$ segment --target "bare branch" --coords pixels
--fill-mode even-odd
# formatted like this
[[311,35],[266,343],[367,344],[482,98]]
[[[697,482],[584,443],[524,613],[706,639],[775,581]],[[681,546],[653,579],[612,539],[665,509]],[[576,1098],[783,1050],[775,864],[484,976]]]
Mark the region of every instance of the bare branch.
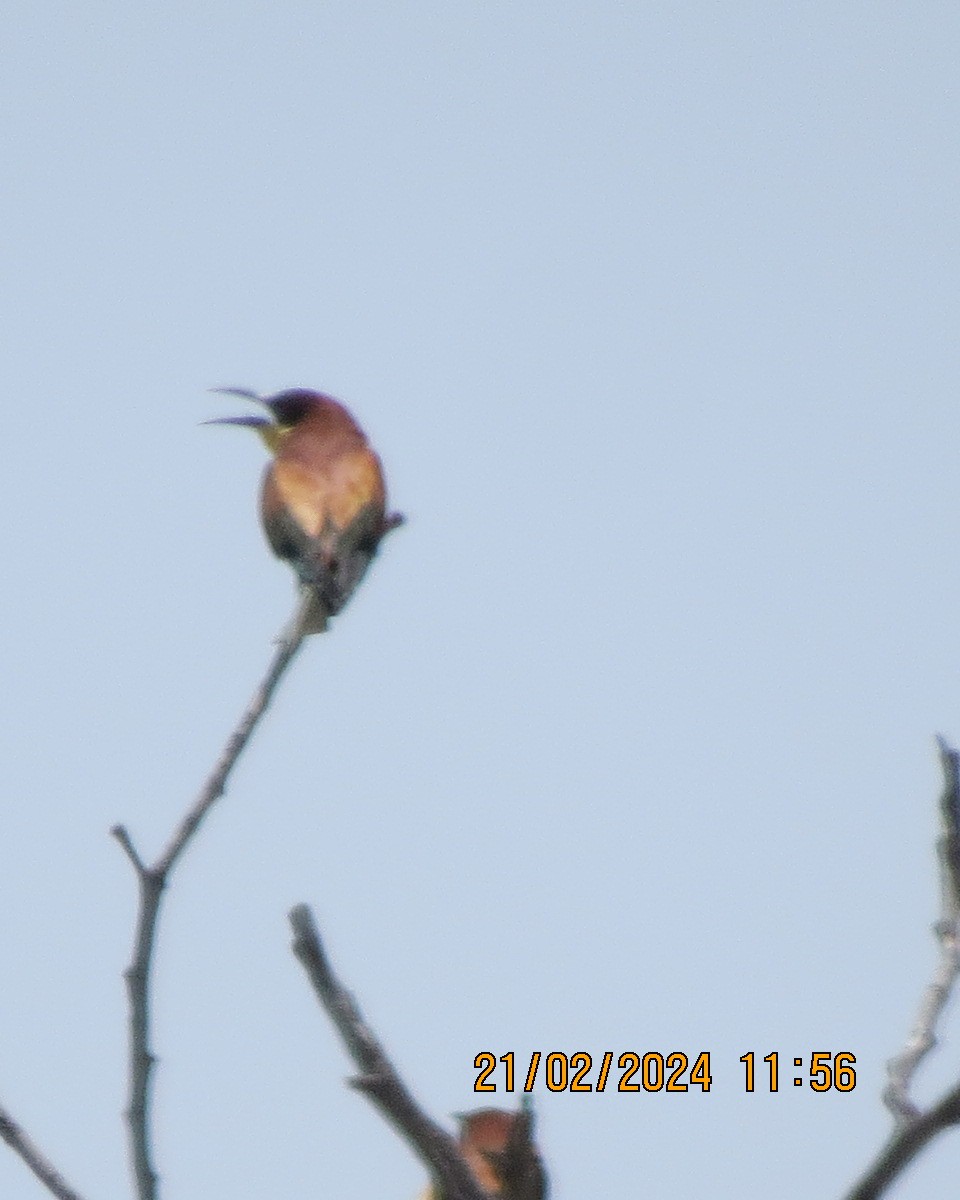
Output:
[[931,1108],[924,1113],[910,1097],[910,1089],[921,1062],[937,1043],[936,1027],[960,974],[960,755],[941,738],[937,739],[945,784],[940,799],[942,832],[937,844],[940,885],[940,916],[934,927],[941,951],[933,979],[924,992],[916,1019],[903,1050],[887,1063],[889,1081],[882,1098],[897,1122],[894,1132],[869,1169],[847,1194],[846,1200],[875,1200],[934,1137],[947,1128],[960,1123],[960,1084],[955,1085]]
[[130,860],[133,867],[138,875],[142,874],[146,869],[144,864],[133,844],[129,834],[125,827],[121,825],[116,825],[111,829],[111,833],[118,841]]
[[0,1136],[24,1162],[49,1192],[60,1200],[81,1200],[80,1195],[64,1180],[6,1111],[0,1106]]
[[897,1122],[914,1122],[920,1115],[920,1108],[910,1099],[909,1091],[920,1063],[936,1044],[936,1026],[950,996],[960,970],[960,891],[958,887],[960,855],[960,777],[957,753],[941,738],[937,738],[945,786],[940,799],[942,833],[937,843],[942,911],[934,929],[940,945],[940,954],[935,973],[922,998],[918,1014],[903,1050],[887,1063],[889,1082],[882,1098]]
[[154,866],[147,866],[124,826],[117,826],[112,830],[136,872],[139,888],[139,903],[132,960],[125,974],[129,1005],[129,1097],[126,1115],[138,1200],[157,1200],[158,1180],[152,1157],[151,1105],[153,1069],[157,1060],[150,1048],[150,986],[152,962],[162,895],[171,873],[217,799],[223,794],[230,774],[266,710],[277,687],[303,643],[303,628],[308,596],[299,602],[295,617],[281,637],[269,669],[232,734],[199,795],[179,825]]
[[277,648],[273,661],[236,728],[229,738],[212,772],[194,804],[182,821],[154,869],[164,877],[168,875],[217,799],[223,794],[229,775],[272,699],[273,694],[287,669],[303,643],[303,623],[310,606],[311,595],[305,592],[298,604],[294,618],[278,639]]
[[351,1086],[364,1093],[387,1120],[394,1126],[424,1164],[445,1200],[490,1200],[473,1177],[452,1137],[423,1112],[402,1080],[373,1032],[365,1022],[354,998],[337,979],[323,949],[311,910],[305,905],[297,905],[288,916],[294,932],[293,951],[304,967],[317,996],[339,1033],[360,1074],[350,1081]]
[[867,1172],[846,1195],[845,1200],[875,1200],[883,1194],[887,1187],[937,1134],[960,1122],[960,1084],[946,1094],[939,1103],[912,1122],[901,1124]]

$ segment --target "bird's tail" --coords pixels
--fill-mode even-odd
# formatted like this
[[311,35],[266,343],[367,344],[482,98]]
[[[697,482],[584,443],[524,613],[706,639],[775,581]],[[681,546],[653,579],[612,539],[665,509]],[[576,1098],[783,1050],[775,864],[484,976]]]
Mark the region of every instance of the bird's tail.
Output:
[[301,631],[305,635],[325,632],[327,628],[330,614],[329,606],[315,585],[303,584],[301,588],[303,607],[301,614]]

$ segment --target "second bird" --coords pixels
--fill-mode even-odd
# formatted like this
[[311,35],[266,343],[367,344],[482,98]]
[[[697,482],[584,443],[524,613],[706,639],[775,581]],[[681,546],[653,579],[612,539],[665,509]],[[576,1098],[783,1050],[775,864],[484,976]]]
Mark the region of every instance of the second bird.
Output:
[[258,402],[270,414],[220,418],[206,423],[248,426],[258,433],[274,457],[263,475],[259,511],[266,537],[275,555],[291,564],[308,599],[300,632],[322,632],[328,620],[342,609],[364,575],[384,535],[404,521],[401,515],[387,512],[382,463],[349,411],[337,400],[321,392],[298,388],[263,397],[246,389],[224,388],[215,390]]

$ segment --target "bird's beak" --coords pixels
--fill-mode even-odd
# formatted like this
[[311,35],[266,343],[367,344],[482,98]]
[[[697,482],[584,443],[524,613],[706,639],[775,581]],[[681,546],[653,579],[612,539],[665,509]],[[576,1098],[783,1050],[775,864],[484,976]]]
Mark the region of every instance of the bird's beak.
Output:
[[202,425],[212,425],[216,424],[242,426],[257,429],[261,429],[265,426],[269,426],[275,424],[271,420],[265,417],[251,415],[251,416],[224,417],[211,419],[201,422]]
[[260,403],[264,403],[262,397],[257,393],[249,389],[232,387],[219,387],[208,389],[213,393],[232,395],[251,400]]
[[286,430],[273,419],[257,415],[214,418],[201,422],[202,425],[230,425],[250,428],[257,432],[263,442],[271,453],[275,455]]
[[[259,416],[240,416],[210,419],[200,424],[225,424],[249,427],[260,430],[265,426],[274,424],[271,419]],[[254,401],[260,404],[265,404],[264,400],[255,392],[248,389],[230,387],[211,388],[209,390],[214,393],[231,395]]]

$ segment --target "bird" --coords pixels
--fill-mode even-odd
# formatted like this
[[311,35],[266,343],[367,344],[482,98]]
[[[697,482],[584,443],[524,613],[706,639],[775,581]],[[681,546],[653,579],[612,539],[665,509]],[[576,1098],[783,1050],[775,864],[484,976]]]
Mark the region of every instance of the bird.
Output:
[[216,418],[203,423],[249,427],[258,433],[273,457],[263,473],[260,495],[260,520],[272,553],[292,567],[304,596],[296,628],[301,635],[324,632],[330,618],[341,611],[361,581],[384,536],[405,521],[401,513],[388,513],[382,463],[349,410],[338,400],[326,393],[299,387],[264,396],[245,388],[224,387],[211,390],[249,400],[264,406],[268,414]]
[[533,1114],[529,1107],[514,1111],[485,1107],[458,1114],[459,1133],[458,1148],[472,1175],[484,1192],[501,1200],[544,1200],[547,1195],[547,1178],[540,1154],[533,1138]]

